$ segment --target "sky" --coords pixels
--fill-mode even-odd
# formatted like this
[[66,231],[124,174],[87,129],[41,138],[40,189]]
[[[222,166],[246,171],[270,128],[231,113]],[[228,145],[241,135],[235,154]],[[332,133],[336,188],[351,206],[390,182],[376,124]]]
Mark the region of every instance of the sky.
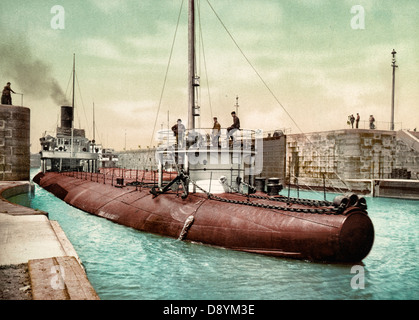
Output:
[[[285,129],[291,133],[346,129],[348,115],[359,113],[362,121],[367,121],[370,114],[374,114],[378,129],[388,129],[391,117],[392,49],[396,49],[395,129],[413,129],[419,126],[419,34],[419,2],[415,0],[344,0],[340,1],[318,0],[200,0],[198,4],[198,70],[201,81],[199,100],[201,111],[197,127],[212,128],[212,117],[217,116],[223,129],[232,124],[230,112],[234,110],[237,96],[239,104],[238,112],[242,128],[270,130]],[[39,138],[46,134],[54,134],[59,122],[60,106],[71,103],[72,90],[71,79],[74,53],[76,61],[75,128],[85,128],[87,137],[93,139],[93,105],[95,116],[95,140],[104,146],[118,150],[144,148],[156,144],[155,134],[158,129],[171,127],[179,117],[187,124],[187,0],[31,0],[15,0],[0,11],[0,84],[11,81],[13,90],[24,95],[13,95],[13,104],[31,108],[31,153],[40,151]]]

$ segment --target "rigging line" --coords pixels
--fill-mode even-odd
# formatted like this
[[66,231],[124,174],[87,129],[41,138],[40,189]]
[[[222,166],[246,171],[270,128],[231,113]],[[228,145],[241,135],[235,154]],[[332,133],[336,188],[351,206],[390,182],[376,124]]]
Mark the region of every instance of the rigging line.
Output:
[[[67,86],[65,94],[66,99],[67,99],[67,95],[70,84],[70,83],[72,76],[73,71],[71,71],[70,74],[69,80]],[[67,104],[67,101],[66,102]]]
[[168,62],[164,79],[163,86],[161,93],[158,107],[156,116],[152,133],[150,143],[150,148],[151,148],[158,118],[159,113],[161,106],[162,101],[167,81],[168,73],[171,61],[172,56],[178,28],[182,11],[184,0],[182,0],[182,1],[179,12],[178,17],[177,23],[174,35],[170,52]]
[[208,76],[207,66],[206,59],[204,44],[204,40],[203,38],[201,21],[200,16],[200,5],[199,7],[199,25],[200,41],[202,48],[202,54],[205,72],[205,76],[207,84],[208,100],[210,109],[211,119],[213,118],[212,102],[211,101],[210,88]]
[[[325,180],[329,182],[328,187],[332,189],[334,193],[341,193],[341,194],[345,193],[339,186],[335,186],[333,185],[333,181],[326,177]],[[310,192],[312,192],[317,195],[321,196],[324,194],[319,191],[316,190],[306,183],[303,183],[298,185],[306,187]],[[297,178],[297,182],[299,178],[305,179],[304,178],[300,176],[298,178],[295,174],[291,174],[291,176],[289,177],[296,178]],[[349,191],[351,191],[351,189],[347,185]]]
[[[333,180],[332,180],[327,177],[326,176],[326,180],[329,182],[329,186],[336,192],[344,193],[344,191],[338,186],[334,186],[333,184]],[[331,168],[333,173],[334,173],[339,180],[344,184],[349,191],[353,191],[352,190],[351,186],[346,183],[344,179],[340,177],[338,173],[336,172],[334,168]],[[317,161],[321,161],[322,156],[319,153],[318,149],[315,149],[314,152],[315,152]],[[329,160],[326,161],[330,162]]]
[[[259,78],[268,91],[269,91],[277,103],[278,103],[288,116],[298,129],[303,135],[306,140],[312,145],[314,145],[307,135],[306,135],[300,127],[286,109],[282,104],[277,97],[264,80],[260,74],[248,58],[240,47],[219,16],[211,4],[209,0],[206,0],[211,9],[229,36],[244,58],[249,64],[253,70]],[[338,173],[335,170],[334,172],[339,179],[340,180],[350,189],[350,188],[346,183],[343,178],[340,177]]]
[[[333,185],[333,181],[327,177],[325,177],[325,179],[328,183],[329,188],[332,188],[334,192],[344,193],[344,192],[339,186],[335,186]],[[334,174],[338,177],[338,179],[342,181],[348,189],[350,191],[353,189],[348,185],[345,182],[332,168]],[[308,185],[308,184],[305,183],[301,184],[301,185],[306,187],[312,191],[316,193],[319,193]],[[290,172],[289,175],[290,178],[300,178],[304,179],[304,177],[297,176],[293,173]]]
[[[89,132],[90,132],[90,128],[86,113],[86,108],[85,108],[83,99],[81,93],[81,91],[78,79],[77,72],[75,75],[80,97],[82,106],[83,107],[83,111],[85,116],[86,124],[87,127]],[[79,121],[80,123],[80,118]]]
[[[326,178],[326,182],[327,181],[329,182],[329,186],[333,189],[333,192],[341,194],[343,194],[346,192],[343,190],[338,186],[334,186],[333,181],[328,178]],[[349,192],[352,190],[350,189],[347,191]]]
[[[103,139],[102,134],[99,133],[99,129],[97,125],[96,124],[96,119],[94,119],[95,123],[94,129],[91,131],[94,131],[93,135],[95,136],[96,143],[94,144],[98,145],[99,144],[98,142],[99,140],[101,145],[102,143],[102,137]],[[96,137],[97,135],[99,138],[98,140]],[[97,109],[97,104],[96,107]],[[97,115],[97,110],[96,113]]]
[[[201,69],[202,67],[201,51],[202,47],[201,37],[202,37],[201,31],[201,27],[200,22],[201,22],[200,13],[201,4],[200,0],[197,0],[196,11],[197,9],[198,21],[199,25],[198,38],[198,54],[199,55],[195,54],[195,61],[197,68],[195,76],[199,78],[202,73]],[[201,107],[202,103],[202,94],[201,96],[202,88],[200,84],[196,89],[197,89],[197,93],[195,96],[196,103],[196,107]],[[198,128],[202,128],[201,125],[201,117],[198,117]],[[201,79],[198,80],[201,81]]]
[[[323,194],[319,192],[314,189],[309,185],[308,184],[303,182],[304,183],[300,184],[297,182],[297,185],[303,186],[307,188],[309,190],[315,194],[319,195],[323,195]],[[290,177],[291,177],[298,180],[300,180],[298,179],[303,177],[297,176],[294,174],[292,172]]]
[[[207,0],[207,2],[213,12],[221,24],[240,52],[244,58],[248,63],[266,88],[271,94],[276,101],[286,113],[291,120],[295,125],[301,133],[303,133],[302,129],[301,129],[293,118],[285,108],[270,88],[257,70],[248,58],[240,47],[219,16],[209,1],[210,0]],[[306,139],[310,141],[307,136]]]
[[[340,177],[338,173],[335,171],[332,172],[337,176],[339,180],[341,180],[348,189],[350,191],[352,191],[352,188],[346,183],[344,179]],[[340,187],[339,190],[341,190]]]

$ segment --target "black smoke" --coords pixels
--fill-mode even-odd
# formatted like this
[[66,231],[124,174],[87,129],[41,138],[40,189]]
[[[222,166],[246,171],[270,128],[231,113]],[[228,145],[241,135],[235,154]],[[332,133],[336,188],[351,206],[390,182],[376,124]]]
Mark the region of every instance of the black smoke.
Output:
[[[12,82],[12,89],[24,94],[24,96],[32,96],[36,98],[51,97],[57,105],[63,105],[68,104],[65,94],[57,81],[54,77],[50,67],[45,61],[47,58],[42,60],[36,57],[32,54],[28,44],[24,36],[15,36],[11,37],[2,37],[0,40],[0,87],[2,88],[8,81]],[[0,26],[0,33],[4,35],[6,31]]]

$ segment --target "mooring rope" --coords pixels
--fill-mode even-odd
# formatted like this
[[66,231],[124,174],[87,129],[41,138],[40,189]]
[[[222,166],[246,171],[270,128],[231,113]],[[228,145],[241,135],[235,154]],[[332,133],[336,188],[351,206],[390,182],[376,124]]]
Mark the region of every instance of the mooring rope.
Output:
[[[313,143],[300,127],[296,121],[291,115],[272,90],[256,68],[249,59],[239,45],[231,33],[214,8],[210,2],[210,0],[206,0],[210,8],[236,47],[260,80],[264,86],[269,92],[277,103],[288,116],[289,118],[294,124],[299,131],[308,142],[312,146],[317,149]],[[351,191],[351,187],[347,185],[343,178],[340,177],[337,172],[333,168],[333,171],[341,182]]]
[[168,74],[170,66],[174,48],[175,43],[181,15],[183,6],[184,0],[182,0],[178,16],[177,23],[174,35],[167,65],[162,89],[157,110],[156,116],[152,133],[150,143],[150,147],[151,149],[153,139],[155,132],[157,122],[160,110],[167,81]]

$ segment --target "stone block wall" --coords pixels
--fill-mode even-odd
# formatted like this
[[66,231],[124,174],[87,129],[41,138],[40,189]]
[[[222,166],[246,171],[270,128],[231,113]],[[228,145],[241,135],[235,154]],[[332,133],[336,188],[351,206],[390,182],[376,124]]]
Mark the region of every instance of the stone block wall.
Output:
[[157,170],[157,162],[155,156],[156,148],[152,148],[150,149],[143,149],[137,150],[123,151],[117,152],[118,156],[118,167],[122,168],[144,170],[144,169],[153,170]]
[[14,181],[29,180],[30,172],[30,110],[29,108],[6,105],[0,105],[0,180],[5,181]]
[[[395,178],[394,173],[403,170],[411,173],[411,178],[417,179],[417,174],[419,170],[419,152],[410,148],[401,140],[397,139],[395,131],[356,129],[346,129],[344,130],[288,135],[287,140],[287,162],[293,178],[297,177],[300,184],[307,184],[311,186],[322,186],[324,176],[327,184],[339,188],[346,188],[346,179],[386,179]],[[368,183],[360,189],[369,188]]]
[[[398,138],[395,131],[360,129],[343,129],[345,130],[330,131],[301,134],[290,134],[275,138],[264,138],[263,147],[263,171],[259,176],[268,178],[273,177],[280,178],[281,182],[288,183],[290,176],[292,184],[306,185],[315,188],[323,188],[323,180],[327,188],[339,191],[350,189],[368,192],[371,188],[370,179],[383,179],[398,178],[394,174],[399,174],[401,178],[407,178],[402,175],[407,171],[410,175],[410,179],[419,179],[419,152],[411,148]],[[127,151],[119,153],[119,167],[130,169],[156,169],[155,148],[146,150]],[[356,182],[348,181],[353,179],[364,180]]]

